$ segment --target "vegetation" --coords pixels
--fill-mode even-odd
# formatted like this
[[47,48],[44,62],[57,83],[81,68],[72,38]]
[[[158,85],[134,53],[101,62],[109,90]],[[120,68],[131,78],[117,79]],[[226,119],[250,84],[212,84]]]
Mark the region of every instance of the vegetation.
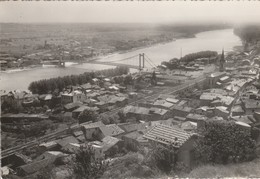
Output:
[[66,76],[62,77],[47,79],[32,82],[29,86],[28,89],[33,92],[31,93],[38,94],[46,94],[50,92],[53,92],[58,89],[60,91],[61,91],[66,87],[70,85],[79,85],[93,81],[91,80],[102,75],[107,77],[111,77],[119,75],[126,74],[129,72],[129,68],[125,67],[116,67],[118,68],[98,71],[96,72],[87,72],[83,74],[77,75]]
[[146,165],[155,170],[158,170],[164,173],[168,174],[175,169],[176,164],[175,155],[176,150],[172,147],[168,147],[161,145],[157,145],[153,150],[149,152],[147,156],[145,161]]
[[82,123],[90,121],[94,122],[97,121],[98,116],[96,112],[94,110],[84,109],[86,110],[82,111],[78,117],[79,123]]
[[196,147],[197,158],[199,162],[206,163],[221,164],[225,164],[235,162],[240,162],[252,160],[256,155],[256,146],[255,141],[251,138],[251,134],[249,129],[243,129],[242,127],[238,127],[234,122],[222,121],[210,121],[206,122],[204,130],[202,132],[203,137],[197,141]]
[[260,40],[260,26],[258,25],[246,25],[248,26],[239,27],[234,29],[234,33],[239,36],[242,40],[243,42],[248,43],[254,43]]
[[166,67],[171,70],[173,69],[177,69],[181,67],[180,65],[180,61],[181,62],[187,63],[192,62],[197,59],[204,58],[212,58],[217,57],[218,53],[215,51],[200,51],[200,52],[188,54],[181,58],[182,59],[174,58],[172,59],[168,62],[165,61],[160,64],[167,66]]
[[184,56],[184,57],[180,59],[183,63],[184,62],[188,63],[200,58],[208,58],[215,57],[219,54],[215,51],[200,51],[200,52],[188,54]]
[[99,178],[102,176],[108,165],[108,163],[103,162],[100,160],[95,159],[94,151],[91,148],[87,147],[83,147],[85,148],[78,151],[80,152],[77,152],[74,158],[74,160],[73,167],[76,178],[77,179],[94,179]]
[[221,178],[225,177],[236,178],[244,177],[245,178],[258,178],[260,175],[260,167],[259,162],[260,164],[260,159],[255,159],[254,161],[248,162],[235,164],[221,165],[207,165],[201,166],[193,170],[189,173],[182,176],[180,177],[191,178]]

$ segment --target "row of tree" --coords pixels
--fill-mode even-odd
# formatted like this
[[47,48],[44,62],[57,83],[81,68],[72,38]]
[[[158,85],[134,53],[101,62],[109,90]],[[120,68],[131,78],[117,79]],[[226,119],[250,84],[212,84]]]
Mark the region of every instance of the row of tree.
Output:
[[201,51],[199,52],[188,54],[183,57],[179,59],[178,58],[174,58],[167,62],[167,61],[162,62],[161,64],[166,66],[167,68],[171,70],[174,69],[180,68],[180,62],[182,62],[187,63],[192,62],[197,59],[204,58],[213,58],[218,56],[218,53],[215,51]]
[[80,85],[86,83],[91,82],[93,78],[99,77],[102,76],[110,77],[115,76],[126,74],[129,72],[129,68],[125,67],[117,67],[114,69],[108,69],[95,72],[86,72],[82,74],[78,75],[73,75],[55,78],[41,80],[32,82],[29,86],[28,89],[33,92],[31,93],[38,94],[46,94],[55,91],[57,88],[60,92],[61,91],[66,87],[72,85]]

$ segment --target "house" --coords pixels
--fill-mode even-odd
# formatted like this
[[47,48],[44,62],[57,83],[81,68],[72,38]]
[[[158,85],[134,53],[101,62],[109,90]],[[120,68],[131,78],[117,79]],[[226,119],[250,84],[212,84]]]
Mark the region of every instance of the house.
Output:
[[148,128],[149,124],[147,123],[121,123],[117,124],[120,128],[124,130],[125,134],[128,133],[135,131],[139,131],[146,130]]
[[8,92],[4,90],[0,90],[1,101],[1,105],[2,105],[4,101],[8,98]]
[[80,91],[78,90],[74,90],[76,91],[68,92],[70,93],[66,92],[62,93],[61,96],[61,100],[62,104],[75,103],[75,102],[84,101],[86,99],[86,95]]
[[63,121],[69,122],[73,120],[72,113],[73,112],[66,112],[64,113],[63,114]]
[[126,106],[123,110],[123,111],[126,115],[127,118],[129,118],[133,117],[139,120],[144,120],[148,121],[150,118],[149,110],[150,111],[148,108],[133,106]]
[[118,152],[122,147],[122,140],[119,139],[111,136],[107,136],[102,139],[102,143],[101,144],[103,148],[103,153],[104,153],[106,157],[112,156],[118,153]]
[[174,116],[185,117],[194,110],[192,109],[194,108],[186,107],[182,106],[174,105],[171,109]]
[[39,150],[44,151],[50,150],[54,150],[58,149],[58,145],[56,141],[49,141],[51,142],[41,143],[39,146]]
[[131,132],[122,136],[122,140],[124,141],[124,146],[128,149],[135,151],[136,151],[140,148],[147,146],[149,146],[149,143],[147,139],[143,137],[144,133],[143,131],[134,131],[132,132]]
[[96,107],[82,106],[80,106],[80,107],[72,111],[72,117],[75,119],[77,119],[80,113],[84,111],[85,110],[89,110],[96,111],[96,112],[100,109]]
[[234,105],[231,110],[232,116],[239,116],[244,115],[245,111],[243,109],[241,105]]
[[181,122],[172,118],[170,118],[166,120],[151,121],[149,121],[149,127],[152,126],[153,126],[161,124],[169,126],[176,126],[180,124]]
[[25,176],[36,172],[50,165],[55,162],[57,158],[55,157],[47,157],[49,158],[45,158],[45,159],[34,162],[32,162],[28,164],[24,165],[20,167],[19,167],[17,171],[18,175],[23,176]]
[[51,106],[52,94],[42,94],[44,95],[40,95],[39,97],[40,103],[41,101],[42,106],[46,105],[50,107]]
[[196,122],[198,122],[200,120],[207,120],[207,117],[206,116],[193,113],[191,113],[187,115],[186,118],[187,121]]
[[149,108],[133,106],[126,106],[123,111],[126,115],[126,117],[131,118],[133,117],[139,120],[149,121],[153,120],[157,120],[166,119],[170,117],[171,113],[169,110],[162,109],[153,107],[149,109]]
[[215,108],[214,112],[215,116],[221,117],[226,120],[228,119],[230,112],[229,112],[227,107],[223,106],[219,106],[215,107]]
[[79,102],[75,102],[73,103],[69,103],[65,105],[64,106],[65,111],[70,112],[71,112],[76,109],[83,105],[83,103]]
[[62,150],[66,152],[67,153],[71,153],[71,154],[75,153],[79,151],[81,146],[79,145],[81,144],[75,143],[69,143],[63,147]]
[[108,124],[110,125],[100,126],[99,128],[102,134],[102,138],[106,137],[107,136],[111,136],[116,137],[122,135],[125,131],[118,126],[119,125],[113,124]]
[[200,96],[200,105],[203,106],[223,106],[223,105],[227,107],[231,107],[232,104],[235,98],[234,98],[230,96],[225,96],[221,94],[218,93],[206,92],[204,93]]
[[157,100],[153,103],[153,107],[161,108],[164,109],[168,110],[175,105],[173,104],[175,103],[169,102],[167,102],[169,101],[175,101],[172,99],[167,99],[169,100],[168,101],[167,100]]
[[33,161],[32,160],[30,157],[29,157],[20,153],[15,153],[11,155],[3,158],[1,158],[1,166],[9,166],[14,169],[23,165],[25,165]]
[[87,84],[83,84],[79,86],[85,90],[87,90],[92,89],[92,85],[89,83],[85,83]]
[[192,167],[193,165],[193,157],[194,157],[193,153],[195,145],[196,135],[188,133],[183,130],[176,127],[172,127],[164,125],[157,125],[153,127],[144,135],[143,136],[144,138],[149,140],[152,146],[158,144],[158,143],[163,145],[170,146],[176,149],[177,151],[177,162],[181,162],[182,163],[186,166],[188,167]]
[[68,136],[68,137],[63,138],[56,141],[58,145],[62,148],[66,147],[68,144],[73,143],[79,143],[77,139],[76,138],[72,136]]
[[245,112],[246,115],[250,115],[255,113],[253,112],[260,112],[260,101],[252,99],[245,99],[243,100],[242,101],[242,107]]
[[195,132],[197,129],[197,123],[195,122],[187,121],[183,123],[180,125],[180,127],[181,129],[187,132]]
[[226,72],[216,72],[214,73],[213,73],[208,76],[207,77],[207,86],[210,88],[215,87],[216,84],[218,80],[226,75]]
[[252,125],[257,122],[256,121],[256,120],[253,116],[249,115],[245,115],[241,116],[232,116],[232,118],[230,118],[238,122],[242,122],[247,124],[251,126]]
[[93,150],[94,154],[95,160],[101,160],[105,158],[104,150],[103,149],[102,142],[98,141],[92,141],[94,142],[89,142],[88,145]]
[[202,106],[194,110],[194,113],[202,115],[209,117],[213,117],[214,113],[213,114],[214,107],[204,106]]
[[83,132],[86,139],[87,140],[95,140],[100,139],[102,134],[101,133],[100,129],[98,129],[102,126],[106,126],[100,121],[92,123],[86,123],[88,124],[84,123],[80,124],[82,127]]

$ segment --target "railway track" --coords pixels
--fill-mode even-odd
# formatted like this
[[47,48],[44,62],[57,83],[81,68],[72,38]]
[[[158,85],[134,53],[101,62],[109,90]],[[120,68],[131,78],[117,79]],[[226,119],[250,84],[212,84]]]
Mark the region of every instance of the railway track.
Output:
[[[69,128],[59,131],[49,134],[43,136],[32,141],[10,148],[1,151],[1,159],[9,156],[24,149],[25,148],[29,148],[39,144],[48,140],[54,139],[65,133],[70,129],[73,129],[78,127],[78,125],[74,124]],[[160,92],[160,94],[157,93],[149,96],[146,96],[138,100],[132,102],[127,105],[134,105],[135,103],[144,102],[148,100],[156,99],[161,94],[168,94],[168,95],[177,93],[178,92],[186,89],[198,83],[202,82],[207,79],[204,77],[196,79],[191,83],[187,83],[164,90]],[[102,113],[100,114],[114,114],[120,110],[124,108],[123,107],[119,107],[110,111]]]

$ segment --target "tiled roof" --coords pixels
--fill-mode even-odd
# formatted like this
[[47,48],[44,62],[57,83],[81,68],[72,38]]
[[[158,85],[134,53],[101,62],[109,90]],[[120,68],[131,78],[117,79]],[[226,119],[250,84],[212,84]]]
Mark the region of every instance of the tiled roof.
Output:
[[108,136],[106,136],[106,137],[102,139],[102,144],[103,148],[105,151],[117,144],[117,143],[121,140],[114,137]]
[[87,124],[81,124],[81,127],[82,125],[85,129],[98,128],[102,126],[106,126],[100,121],[96,122]]
[[96,107],[82,106],[80,106],[80,107],[72,111],[73,112],[81,112],[87,109],[90,110],[96,111],[100,109]]
[[147,139],[155,141],[160,143],[169,145],[170,144],[177,148],[181,147],[192,135],[188,133],[183,130],[179,129],[175,127],[171,127],[164,125],[157,125],[153,127],[143,136],[143,137]]
[[52,163],[56,160],[56,159],[55,155],[54,157],[48,158],[35,162],[30,163],[26,165],[21,166],[20,169],[21,169],[27,173],[28,174],[30,174],[38,171],[46,167]]
[[67,136],[69,137],[66,137],[57,141],[56,141],[59,145],[63,147],[69,144],[70,143],[79,143],[77,139],[76,138],[72,136]]
[[102,132],[105,136],[115,136],[125,132],[125,131],[115,124],[112,124],[108,125],[99,127]]
[[76,102],[74,103],[70,103],[65,105],[64,108],[66,109],[70,109],[74,108],[79,107],[84,104],[80,102]]

